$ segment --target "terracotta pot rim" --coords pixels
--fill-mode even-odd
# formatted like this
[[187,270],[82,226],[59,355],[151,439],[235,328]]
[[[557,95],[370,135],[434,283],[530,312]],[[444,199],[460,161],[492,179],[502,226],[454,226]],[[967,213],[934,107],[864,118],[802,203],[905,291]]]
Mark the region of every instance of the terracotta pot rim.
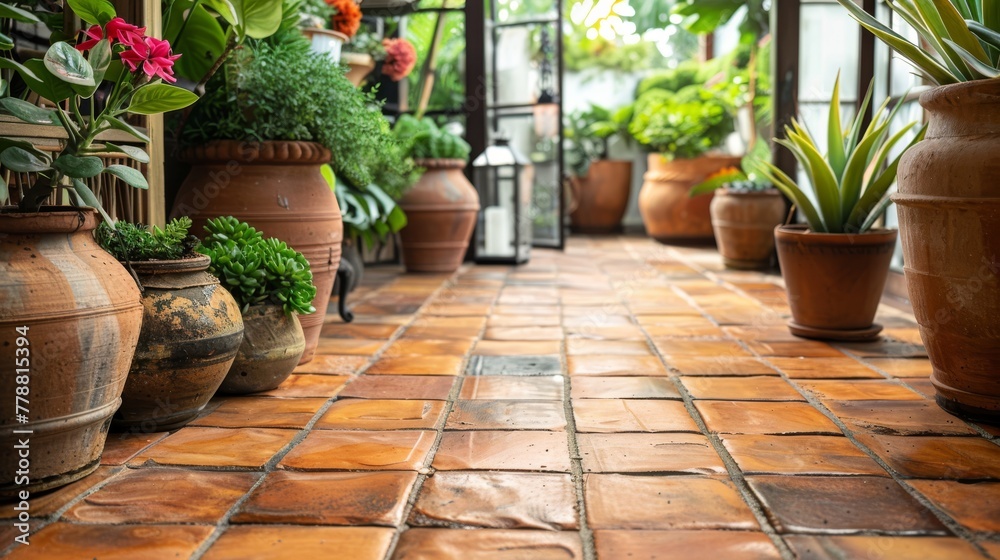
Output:
[[956,97],[961,97],[961,105],[972,105],[997,104],[1000,99],[1000,78],[975,80],[940,86],[936,86],[920,95],[919,102],[925,108],[947,108],[955,105]]
[[741,160],[745,156],[729,154],[718,152],[708,152],[692,158],[669,157],[665,154],[660,152],[652,152],[648,154],[650,159],[655,158],[669,163],[674,162],[709,161],[710,160]]
[[219,139],[183,150],[179,159],[190,164],[221,162],[243,164],[320,164],[329,162],[332,157],[331,151],[321,144],[316,142],[277,140],[270,140],[261,142],[237,140],[223,140]]
[[724,194],[728,196],[743,197],[761,197],[765,196],[770,197],[777,196],[781,196],[781,192],[776,188],[772,187],[764,190],[749,191],[733,190],[727,187],[722,187],[718,190],[720,194]]
[[[130,264],[137,274],[153,275],[198,272],[207,270],[211,263],[210,258],[206,255],[197,254],[171,260],[156,260],[130,261]],[[120,261],[125,266],[125,261]]]
[[286,315],[282,304],[267,302],[260,303],[249,306],[247,310],[242,313],[243,318],[251,315],[260,316],[272,315],[280,313],[282,315]]
[[59,206],[42,206],[39,212],[16,212],[17,206],[13,205],[0,207],[0,233],[71,233],[96,229],[97,225],[97,210],[89,207]]
[[414,164],[427,170],[448,169],[464,169],[467,165],[467,161],[462,159],[452,158],[428,159],[418,159],[420,158],[414,160]]
[[868,245],[888,243],[894,243],[899,231],[895,229],[879,229],[871,230],[861,233],[821,233],[810,231],[807,224],[792,224],[790,225],[778,225],[775,229],[776,239],[784,238],[793,238],[797,241],[803,243],[834,245]]

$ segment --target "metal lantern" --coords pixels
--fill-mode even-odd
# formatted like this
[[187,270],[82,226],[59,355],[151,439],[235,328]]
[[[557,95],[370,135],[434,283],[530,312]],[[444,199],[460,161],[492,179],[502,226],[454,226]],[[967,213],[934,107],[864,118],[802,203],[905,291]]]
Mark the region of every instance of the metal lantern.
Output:
[[475,260],[479,263],[523,264],[529,260],[532,243],[532,192],[534,180],[534,169],[529,159],[514,148],[506,138],[500,137],[473,161],[474,183],[480,197],[481,207],[475,237]]

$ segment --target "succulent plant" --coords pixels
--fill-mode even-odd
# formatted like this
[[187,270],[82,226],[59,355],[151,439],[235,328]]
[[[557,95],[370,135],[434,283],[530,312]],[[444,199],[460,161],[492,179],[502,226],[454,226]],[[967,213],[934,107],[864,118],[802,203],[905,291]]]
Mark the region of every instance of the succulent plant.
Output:
[[103,221],[95,232],[95,238],[104,249],[121,261],[176,260],[192,254],[199,241],[189,233],[192,222],[187,216],[171,220],[162,230],[156,226],[149,228],[144,225],[118,221],[114,227]]

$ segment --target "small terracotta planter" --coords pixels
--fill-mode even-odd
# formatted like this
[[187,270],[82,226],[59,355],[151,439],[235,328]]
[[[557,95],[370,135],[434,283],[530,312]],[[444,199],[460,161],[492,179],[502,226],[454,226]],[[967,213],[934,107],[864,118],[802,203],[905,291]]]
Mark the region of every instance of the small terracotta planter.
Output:
[[[97,223],[95,210],[49,206],[36,213],[19,213],[9,207],[0,212],[0,327],[5,342],[0,345],[0,362],[4,363],[0,389],[6,400],[0,422],[0,497],[12,497],[22,490],[34,492],[59,487],[85,477],[98,468],[112,416],[121,403],[120,399],[139,336],[143,313],[139,290],[129,273],[94,240],[93,233]],[[16,474],[21,459],[16,445],[29,438],[28,477],[22,481]],[[14,402],[18,395],[26,400]],[[24,407],[18,412],[15,403]]]
[[116,429],[144,433],[161,432],[180,428],[198,415],[214,394],[230,369],[243,337],[243,322],[239,307],[228,291],[222,288],[217,278],[206,272],[211,262],[207,256],[200,255],[192,258],[169,261],[139,261],[131,264],[144,288],[142,300],[144,312],[139,341],[122,397],[122,405],[114,416],[113,425]]
[[580,177],[574,176],[569,179],[575,207],[570,213],[572,227],[574,231],[585,233],[611,233],[621,229],[621,221],[627,208],[631,191],[632,171],[632,161],[599,160],[591,163],[586,176]]
[[224,394],[240,395],[271,390],[276,388],[289,377],[298,364],[305,349],[305,341],[302,328],[296,314],[287,315],[280,305],[266,304],[252,307],[243,315],[244,327],[244,336],[235,360],[218,391]]
[[375,60],[371,55],[364,53],[343,52],[341,55],[341,63],[348,66],[349,70],[346,76],[349,81],[356,86],[360,86],[368,75],[370,74],[375,67]]
[[659,154],[649,154],[649,166],[638,200],[639,208],[648,235],[661,242],[709,242],[714,238],[709,207],[713,196],[709,194],[690,197],[689,192],[693,186],[703,181],[713,173],[727,167],[737,167],[741,160],[740,156],[706,155],[697,158],[668,160]]
[[762,191],[740,191],[724,188],[716,191],[710,206],[712,224],[718,248],[726,266],[733,269],[754,270],[771,268],[774,256],[774,229],[785,220],[785,202],[779,191],[774,188]]
[[805,225],[775,227],[777,251],[793,317],[788,327],[795,336],[825,340],[865,341],[877,338],[883,327],[873,322],[884,288],[897,236],[896,230],[878,230],[862,234],[819,234],[808,231]]
[[417,165],[426,169],[419,181],[398,201],[408,220],[408,225],[400,232],[404,264],[408,272],[452,273],[461,266],[471,238],[480,206],[478,193],[463,173],[466,163],[462,160],[417,160]]

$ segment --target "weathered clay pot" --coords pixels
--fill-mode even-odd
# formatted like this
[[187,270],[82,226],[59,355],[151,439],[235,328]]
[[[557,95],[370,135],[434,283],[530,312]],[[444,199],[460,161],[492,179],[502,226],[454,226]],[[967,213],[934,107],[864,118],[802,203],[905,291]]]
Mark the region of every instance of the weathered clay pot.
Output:
[[798,336],[827,340],[868,340],[876,338],[883,327],[873,322],[884,288],[897,236],[896,230],[878,230],[860,234],[818,234],[807,230],[806,225],[779,226],[774,230],[779,260],[793,317],[789,325],[791,332]]
[[454,272],[461,266],[473,231],[480,206],[478,194],[463,172],[466,162],[462,160],[418,160],[417,165],[426,169],[419,181],[404,195],[399,204],[407,216],[408,225],[400,232],[404,265],[409,272],[430,272],[445,273]]
[[762,191],[739,191],[723,188],[716,191],[710,206],[712,224],[718,248],[726,266],[730,268],[748,270],[765,269],[771,267],[774,251],[774,229],[785,220],[785,202],[779,191],[774,188]]
[[[0,331],[5,342],[0,345],[0,361],[5,369],[0,378],[0,393],[7,399],[0,422],[0,497],[8,497],[23,489],[33,492],[62,486],[88,475],[98,467],[111,418],[118,407],[140,331],[142,312],[139,290],[128,272],[95,242],[96,211],[48,207],[37,213],[0,212]],[[19,440],[28,440],[28,449],[17,450]],[[23,481],[15,474],[19,469],[29,471]],[[16,396],[23,396],[24,401],[15,403]],[[25,407],[16,411],[15,404]]]
[[704,155],[697,158],[668,160],[659,154],[650,154],[648,158],[649,166],[638,200],[639,209],[648,235],[661,242],[686,242],[709,241],[714,237],[709,209],[712,198],[712,194],[690,197],[689,192],[693,186],[705,180],[709,175],[726,167],[739,166],[741,157],[718,155]]
[[608,233],[620,230],[622,219],[627,208],[631,191],[632,171],[632,161],[599,160],[591,163],[586,176],[580,177],[574,176],[569,179],[575,207],[570,213],[572,230],[584,233]]
[[305,347],[305,342],[302,329],[296,314],[286,315],[281,305],[265,304],[251,307],[243,316],[244,324],[244,335],[237,356],[219,389],[222,394],[247,394],[275,389],[289,377],[298,364]]
[[374,58],[370,55],[365,53],[343,52],[341,55],[341,63],[349,67],[349,70],[346,75],[347,79],[356,86],[360,86],[368,75],[370,74],[375,67],[375,63]]
[[963,417],[1000,421],[1000,181],[1000,160],[996,159],[1000,144],[1000,79],[991,79],[934,88],[919,98],[930,119],[926,138],[906,152],[899,166],[897,204],[909,297],[934,371],[931,379],[937,391],[937,402],[946,410]]
[[192,169],[177,195],[170,217],[189,216],[193,222],[192,232],[202,236],[205,221],[221,216],[233,216],[262,231],[265,237],[277,237],[304,255],[310,263],[317,295],[313,303],[318,312],[300,317],[307,343],[302,363],[312,360],[324,320],[340,259],[343,224],[336,198],[320,171],[321,165],[330,161],[330,152],[319,144],[308,142],[265,142],[257,144],[232,141],[219,141],[185,152],[184,158],[192,163]]
[[222,287],[216,277],[206,272],[210,262],[207,256],[200,255],[192,258],[169,261],[143,261],[130,263],[144,288],[142,300],[144,310],[142,327],[136,352],[122,398],[122,405],[114,416],[113,425],[116,429],[146,433],[167,431],[180,428],[198,415],[218,389],[236,356],[243,334],[243,323],[239,306],[227,290]]

